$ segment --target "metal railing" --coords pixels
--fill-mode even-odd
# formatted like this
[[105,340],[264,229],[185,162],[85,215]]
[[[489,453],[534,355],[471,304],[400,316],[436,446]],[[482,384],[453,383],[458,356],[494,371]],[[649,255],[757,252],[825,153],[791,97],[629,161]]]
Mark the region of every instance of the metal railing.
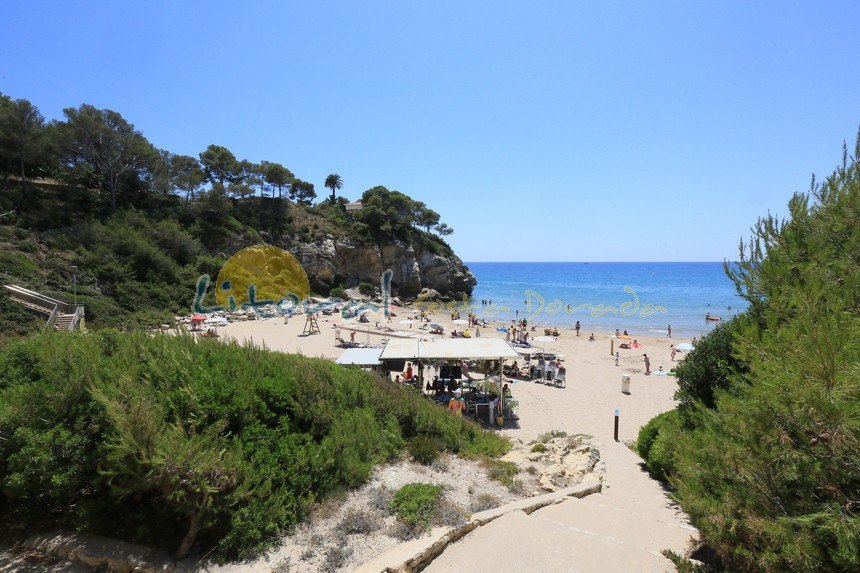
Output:
[[68,303],[42,294],[17,285],[3,285],[11,294],[12,298],[21,303],[33,307],[34,309],[47,315],[47,320],[46,327],[51,328],[60,314],[72,314],[72,321],[69,327],[70,330],[74,329],[79,321],[84,315],[84,305]]

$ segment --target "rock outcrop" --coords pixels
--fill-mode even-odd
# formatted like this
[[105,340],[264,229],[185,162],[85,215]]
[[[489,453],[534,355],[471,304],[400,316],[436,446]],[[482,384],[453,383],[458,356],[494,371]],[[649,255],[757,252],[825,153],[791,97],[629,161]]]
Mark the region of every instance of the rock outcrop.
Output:
[[437,254],[418,246],[409,245],[402,242],[392,242],[380,246],[360,244],[348,239],[334,237],[330,235],[320,235],[318,239],[310,242],[285,246],[300,262],[308,274],[313,290],[324,291],[341,284],[348,288],[364,281],[379,288],[382,273],[389,268],[393,271],[392,284],[392,295],[407,296],[416,296],[425,288],[433,289],[445,297],[458,298],[470,294],[477,283],[477,279],[456,255]]

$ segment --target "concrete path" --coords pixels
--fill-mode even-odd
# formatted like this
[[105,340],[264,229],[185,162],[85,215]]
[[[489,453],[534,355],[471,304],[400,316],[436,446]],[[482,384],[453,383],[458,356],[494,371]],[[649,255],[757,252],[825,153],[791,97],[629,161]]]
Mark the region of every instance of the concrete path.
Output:
[[[513,390],[531,409],[521,415],[521,427],[503,432],[526,442],[553,428],[592,435],[606,465],[604,488],[602,493],[544,508],[527,515],[521,512],[509,514],[476,530],[450,546],[424,570],[428,573],[463,571],[497,573],[528,571],[543,572],[652,572],[674,571],[674,565],[660,553],[667,548],[683,555],[698,534],[681,510],[670,500],[660,483],[652,479],[641,464],[641,459],[623,443],[614,441],[612,415],[614,408],[621,408],[621,441],[635,441],[639,427],[657,414],[672,407],[676,381],[671,377],[646,377],[631,358],[625,368],[616,368],[610,355],[593,355],[582,351],[567,355],[574,376],[566,389],[554,394],[553,389],[530,383],[518,383]],[[620,374],[626,371],[633,375],[633,394],[620,394]],[[660,341],[651,341],[649,350],[657,356],[667,351],[671,338]],[[569,400],[563,395],[569,392],[577,399]],[[576,339],[574,345],[585,344]]]
[[578,572],[655,572],[674,571],[674,565],[659,552],[667,548],[683,554],[696,531],[688,523],[685,517],[666,496],[659,484],[638,467],[639,458],[624,445],[619,443],[603,448],[607,469],[606,492],[581,499],[573,499],[538,510],[529,515],[522,512],[513,512],[480,528],[446,549],[425,571],[431,573],[467,571],[500,573],[528,571],[569,573]]

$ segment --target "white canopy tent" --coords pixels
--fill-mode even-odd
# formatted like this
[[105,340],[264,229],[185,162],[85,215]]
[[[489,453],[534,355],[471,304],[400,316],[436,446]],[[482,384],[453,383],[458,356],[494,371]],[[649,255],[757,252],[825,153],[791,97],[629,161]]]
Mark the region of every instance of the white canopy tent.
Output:
[[380,355],[383,349],[377,348],[351,348],[345,350],[343,354],[336,360],[336,364],[347,365],[355,365],[365,367],[379,366],[380,362]]
[[387,343],[380,356],[380,360],[391,359],[417,360],[426,359],[456,360],[460,359],[479,360],[517,359],[520,355],[505,341],[498,338],[464,339],[456,338],[452,339],[425,340],[421,339],[392,339]]

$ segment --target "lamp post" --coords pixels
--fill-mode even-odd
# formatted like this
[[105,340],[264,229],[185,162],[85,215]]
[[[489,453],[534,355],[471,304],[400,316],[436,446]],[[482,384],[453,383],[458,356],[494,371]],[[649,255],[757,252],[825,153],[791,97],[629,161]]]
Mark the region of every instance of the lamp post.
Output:
[[72,265],[71,268],[73,272],[73,281],[74,299],[74,303],[77,307],[76,283],[76,272],[78,268],[76,265]]

